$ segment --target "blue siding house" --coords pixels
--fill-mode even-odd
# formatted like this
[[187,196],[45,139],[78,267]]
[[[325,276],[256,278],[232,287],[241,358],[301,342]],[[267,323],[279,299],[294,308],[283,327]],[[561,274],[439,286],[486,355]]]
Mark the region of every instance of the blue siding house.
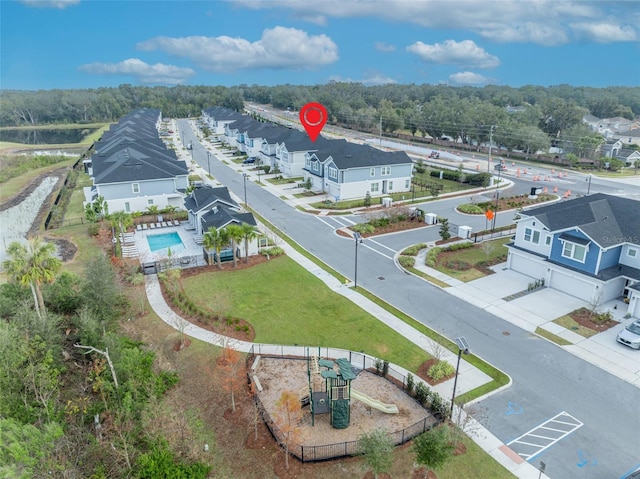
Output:
[[537,207],[524,211],[518,221],[514,241],[509,244],[508,267],[536,279],[544,279],[547,286],[564,292],[594,304],[598,304],[620,297],[628,304],[628,312],[631,316],[640,317],[640,201],[603,194],[596,194],[575,199]]

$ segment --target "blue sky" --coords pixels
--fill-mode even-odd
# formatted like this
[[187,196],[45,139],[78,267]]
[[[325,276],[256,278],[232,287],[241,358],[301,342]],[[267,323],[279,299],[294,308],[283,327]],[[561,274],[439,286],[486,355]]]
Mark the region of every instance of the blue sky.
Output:
[[358,81],[370,86],[388,83],[419,83],[482,86],[488,84],[515,86],[568,84],[595,87],[640,85],[640,9],[636,1],[486,0],[251,0],[188,1],[0,0],[0,88],[8,89],[98,88],[128,83],[135,85],[159,85],[320,84],[332,81]]

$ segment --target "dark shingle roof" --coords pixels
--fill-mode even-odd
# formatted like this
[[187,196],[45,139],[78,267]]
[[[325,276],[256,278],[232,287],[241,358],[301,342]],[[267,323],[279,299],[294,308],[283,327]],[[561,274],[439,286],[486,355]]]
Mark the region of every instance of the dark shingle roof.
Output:
[[328,140],[326,148],[324,145],[316,154],[320,161],[326,161],[330,156],[338,169],[343,170],[354,168],[358,168],[376,166],[383,166],[397,164],[412,164],[411,158],[404,151],[390,152],[383,151],[368,145],[363,145],[351,143],[344,140]]
[[209,227],[214,227],[217,229],[222,228],[231,223],[239,223],[237,224],[247,223],[253,226],[257,225],[252,213],[240,213],[224,205],[221,205],[204,214],[201,219],[202,229],[206,232]]
[[214,188],[207,186],[193,189],[189,196],[185,198],[184,204],[186,209],[193,212],[198,212],[211,207],[215,203],[226,204],[232,207],[238,207],[237,203],[231,199],[229,191],[227,187],[218,187]]
[[640,244],[640,201],[599,193],[597,194],[537,207],[524,211],[524,215],[537,218],[552,232],[570,229],[577,227],[599,245],[605,248],[624,243]]
[[116,150],[113,154],[106,155],[92,155],[92,161],[94,184],[114,183],[157,179],[172,178],[183,175],[188,175],[188,169],[185,162],[151,152],[135,146]]

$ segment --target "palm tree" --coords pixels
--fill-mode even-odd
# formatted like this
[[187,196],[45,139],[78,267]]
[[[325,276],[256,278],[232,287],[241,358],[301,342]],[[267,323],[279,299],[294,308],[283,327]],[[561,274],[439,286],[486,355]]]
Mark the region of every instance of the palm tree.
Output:
[[224,229],[228,231],[227,232],[230,240],[231,240],[233,257],[234,268],[237,267],[236,244],[243,239],[243,232],[241,226],[238,224],[234,223],[229,225]]
[[203,245],[205,249],[210,250],[215,250],[217,256],[217,260],[218,268],[222,269],[221,255],[221,251],[223,247],[227,245],[229,240],[229,236],[226,229],[216,229],[215,227],[211,227],[203,234]]
[[131,214],[127,213],[123,211],[119,211],[110,215],[110,221],[113,228],[117,227],[120,233],[119,238],[122,248],[122,243],[124,238],[124,234],[127,229],[128,228],[133,225],[133,220]]
[[29,286],[32,292],[36,311],[41,319],[46,312],[40,285],[44,283],[52,283],[57,273],[61,268],[63,262],[55,256],[56,249],[54,244],[43,242],[40,238],[36,237],[29,240],[28,247],[18,242],[12,242],[7,249],[7,254],[11,257],[3,262],[3,268],[15,281],[24,286]]
[[219,234],[218,230],[214,227],[209,227],[207,231],[203,235],[202,244],[206,251],[209,258],[209,265],[212,261],[212,256],[211,252],[215,250],[218,244]]
[[245,247],[245,253],[244,262],[247,263],[248,261],[249,242],[257,237],[258,233],[254,227],[254,226],[247,223],[244,223],[241,225],[242,237],[244,239]]

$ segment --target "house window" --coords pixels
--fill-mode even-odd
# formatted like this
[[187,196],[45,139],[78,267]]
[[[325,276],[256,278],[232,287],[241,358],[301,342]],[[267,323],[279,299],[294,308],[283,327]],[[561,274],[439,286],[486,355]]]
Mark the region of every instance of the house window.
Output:
[[375,176],[375,168],[370,168],[370,176],[373,177]]
[[405,184],[404,188],[407,189],[411,188],[410,187],[410,180],[406,179],[408,180],[405,180]]
[[125,211],[126,213],[130,213],[131,211],[130,207],[130,203],[129,202],[125,202],[124,207],[125,207]]
[[393,190],[393,181],[389,181],[388,184],[388,190],[391,191]]
[[328,170],[328,174],[329,178],[333,179],[337,179],[337,171],[339,171],[335,168],[331,167]]
[[563,247],[562,256],[568,258],[584,263],[586,255],[587,250],[585,246],[572,243],[565,241]]
[[548,246],[551,244],[552,237],[551,235],[547,235],[545,239],[545,245]]
[[132,189],[133,193],[138,193],[140,192],[140,188],[139,183],[132,183]]
[[627,253],[628,255],[629,256],[634,258],[637,257],[637,252],[638,250],[631,248],[629,248]]
[[318,171],[319,169],[319,164],[318,162],[314,162],[313,169],[314,171]]
[[376,183],[371,183],[371,185],[370,189],[372,193],[380,191],[379,190],[379,183],[375,182]]
[[154,204],[154,200],[152,199],[148,199],[147,202],[148,200],[148,205],[152,205]]
[[539,244],[540,235],[540,231],[535,231],[530,228],[525,228],[524,239],[525,241],[530,242],[535,244]]
[[391,170],[390,166],[383,166],[385,167],[381,167],[381,176],[386,176],[390,175],[391,171]]
[[258,240],[258,245],[260,248],[267,247],[268,245],[268,238],[264,237],[259,237]]

